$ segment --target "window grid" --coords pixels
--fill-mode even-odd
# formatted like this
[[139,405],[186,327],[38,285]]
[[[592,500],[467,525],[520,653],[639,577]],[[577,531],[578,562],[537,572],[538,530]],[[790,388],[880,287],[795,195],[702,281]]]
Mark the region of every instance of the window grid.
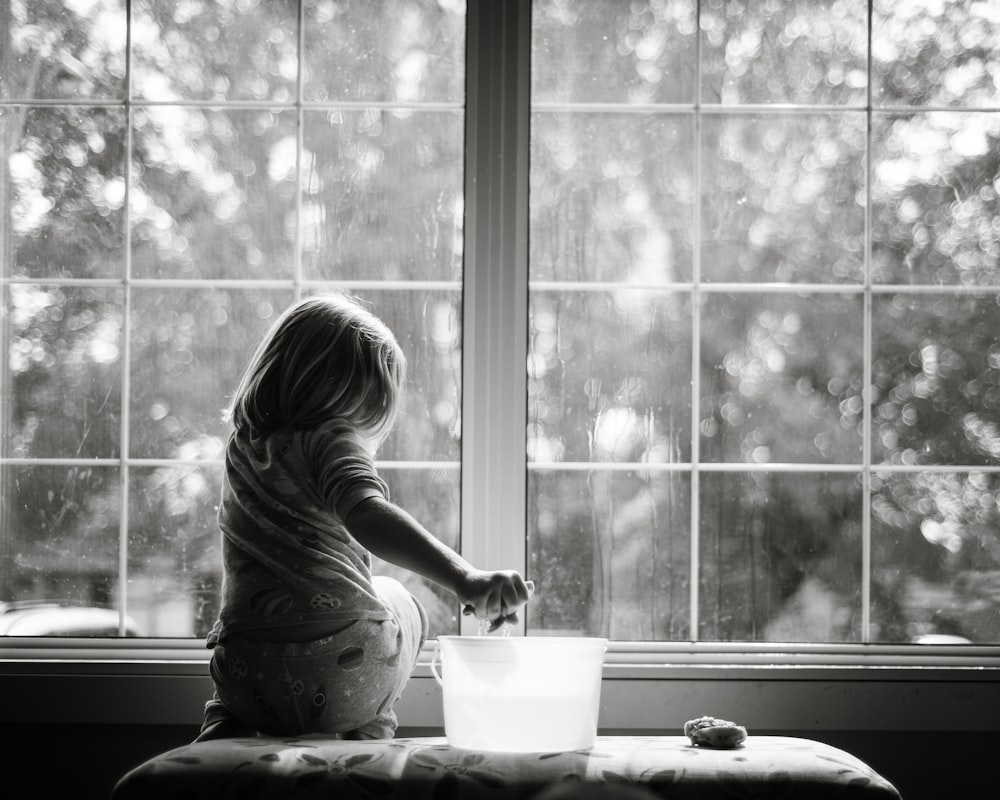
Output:
[[[0,468],[10,465],[25,467],[99,467],[118,468],[120,500],[118,519],[118,589],[115,597],[119,636],[126,637],[129,611],[128,598],[131,469],[135,467],[167,467],[186,466],[221,470],[224,460],[173,457],[155,458],[131,456],[131,379],[134,289],[196,289],[215,288],[291,290],[295,299],[310,291],[330,290],[357,291],[462,291],[461,280],[373,280],[353,279],[319,280],[305,278],[303,267],[302,212],[302,156],[304,149],[304,118],[307,111],[340,110],[407,109],[414,113],[465,110],[464,102],[306,101],[303,92],[305,21],[305,4],[298,3],[295,97],[294,101],[238,100],[214,101],[182,99],[154,100],[133,98],[133,20],[130,0],[126,0],[125,64],[121,100],[87,99],[76,101],[29,97],[0,99],[0,108],[65,107],[119,109],[124,110],[124,147],[123,253],[121,278],[23,277],[0,273],[0,290],[13,285],[64,287],[114,288],[122,291],[121,364],[120,456],[116,457],[77,458],[71,457],[11,457],[0,454]],[[156,107],[176,107],[209,109],[294,111],[296,146],[295,158],[296,178],[294,205],[295,223],[291,279],[195,279],[139,278],[133,275],[132,236],[133,138],[135,110]],[[379,470],[461,470],[460,461],[375,461]]]
[[[702,35],[700,24],[702,3],[698,0],[694,12],[698,22],[695,40],[695,103],[644,103],[532,102],[532,111],[573,113],[655,114],[693,117],[693,158],[692,281],[684,282],[542,281],[529,280],[529,291],[605,292],[622,289],[685,293],[690,297],[692,350],[690,463],[528,461],[529,471],[685,472],[690,476],[690,600],[689,619],[691,642],[699,642],[700,538],[701,473],[712,472],[847,473],[861,476],[861,605],[860,644],[871,644],[872,522],[872,475],[896,473],[965,473],[1000,474],[1000,465],[912,465],[872,463],[872,458],[873,298],[880,295],[977,295],[1000,294],[1000,285],[875,284],[872,280],[872,163],[874,122],[879,118],[940,111],[952,113],[986,113],[1000,111],[1000,107],[908,106],[876,107],[873,95],[873,7],[870,1],[866,11],[866,95],[864,104],[741,104],[703,103],[701,96],[703,82]],[[861,463],[710,463],[701,461],[700,435],[702,300],[705,295],[776,293],[860,295],[863,303],[862,364],[863,371]],[[744,116],[778,114],[786,116],[852,112],[863,112],[865,120],[863,242],[863,282],[837,284],[704,282],[702,276],[702,157],[703,121],[706,117]]]
[[[300,5],[297,93],[295,103],[165,101],[131,101],[131,24],[128,32],[124,102],[96,101],[70,104],[91,107],[122,107],[126,110],[125,207],[125,274],[123,279],[33,279],[2,276],[2,284],[114,287],[123,288],[122,382],[121,457],[108,459],[0,458],[0,464],[70,466],[81,464],[119,466],[122,496],[119,525],[121,581],[124,587],[127,574],[129,468],[136,466],[192,464],[203,466],[221,463],[203,460],[131,458],[129,452],[131,303],[133,288],[253,287],[294,289],[296,296],[309,289],[333,286],[350,289],[460,289],[458,282],[309,281],[303,278],[301,227],[296,225],[293,280],[255,281],[135,279],[132,275],[130,214],[132,122],[134,108],[159,105],[203,107],[295,109],[297,116],[297,166],[301,160],[303,116],[307,109],[407,106],[394,103],[311,103],[302,101],[302,63],[303,11]],[[873,120],[880,114],[943,111],[956,113],[956,108],[926,107],[874,109],[871,94],[871,11],[868,15],[868,100],[865,106],[820,106],[796,107],[692,105],[620,106],[609,104],[558,106],[561,111],[663,112],[695,115],[695,185],[701,186],[701,120],[708,115],[764,113],[818,113],[824,111],[864,110],[866,117],[866,154],[864,283],[843,285],[702,283],[701,279],[700,206],[695,204],[694,219],[693,282],[649,285],[659,290],[689,292],[696,310],[703,295],[712,293],[785,291],[863,295],[865,396],[867,400],[872,374],[872,298],[881,294],[1000,294],[1000,286],[873,285],[871,281],[871,160]],[[861,472],[863,476],[863,643],[870,640],[869,608],[871,513],[871,472],[961,472],[1000,473],[1000,466],[929,465],[925,466],[871,464],[871,402],[863,403],[862,464],[701,464],[698,426],[700,314],[692,314],[693,357],[691,464],[530,462],[528,470],[557,468],[561,470],[626,469],[689,471],[692,479],[691,528],[691,632],[698,632],[698,588],[699,474],[718,471]],[[554,289],[596,291],[618,288],[617,284],[528,281],[529,290]],[[456,462],[383,462],[379,468],[459,468]],[[11,106],[68,105],[64,101],[16,100],[2,103]],[[417,111],[462,108],[453,104],[419,104]],[[124,633],[127,596],[123,590],[119,596],[121,629]],[[296,191],[296,215],[301,216],[301,191]],[[975,113],[1000,112],[1000,108],[975,108]],[[555,106],[538,104],[538,110],[555,110]],[[525,319],[515,319],[512,324],[523,328]],[[701,86],[699,56],[696,86]],[[700,52],[701,36],[695,37]]]

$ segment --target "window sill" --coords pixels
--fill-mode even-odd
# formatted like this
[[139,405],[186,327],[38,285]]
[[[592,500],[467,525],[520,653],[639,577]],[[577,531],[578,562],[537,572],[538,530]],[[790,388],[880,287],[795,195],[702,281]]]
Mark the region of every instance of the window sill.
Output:
[[[876,668],[909,669],[945,668],[961,670],[1000,670],[1000,645],[935,645],[789,644],[706,642],[702,643],[678,642],[663,643],[615,641],[610,643],[605,661],[607,671],[641,671],[699,669],[774,669],[791,668],[871,670]],[[167,665],[188,665],[202,674],[211,654],[200,639],[111,639],[52,637],[0,637],[0,674],[9,672],[11,665],[31,663],[40,669],[45,665],[94,665],[106,670],[113,665],[141,671],[144,665],[157,665],[158,669],[172,671]],[[425,644],[420,660],[421,665],[430,664],[436,644],[432,640]]]
[[[993,704],[1000,688],[1000,647],[768,645],[613,643],[608,649],[602,689],[601,729],[620,732],[677,732],[687,719],[707,714],[733,719],[758,731],[991,731],[994,721],[981,711]],[[0,722],[198,725],[212,686],[207,671],[208,652],[199,640],[24,640],[4,641],[0,647],[0,694],[6,698],[0,713]],[[443,730],[441,690],[430,671],[433,643],[429,644],[397,709],[403,729]]]

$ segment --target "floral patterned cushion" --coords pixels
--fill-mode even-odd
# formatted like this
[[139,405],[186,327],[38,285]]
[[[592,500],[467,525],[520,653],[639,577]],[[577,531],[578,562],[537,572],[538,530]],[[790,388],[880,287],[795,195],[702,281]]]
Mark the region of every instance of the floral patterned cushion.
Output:
[[578,751],[523,754],[478,752],[450,747],[442,737],[353,742],[307,737],[294,739],[258,738],[225,739],[186,745],[154,757],[126,774],[116,786],[111,800],[157,800],[161,798],[322,798],[433,798],[437,800],[468,798],[530,798],[553,789],[553,784],[590,789],[600,785],[636,786],[654,798],[779,798],[875,800],[899,800],[899,794],[889,782],[853,755],[825,744],[800,738],[751,735],[741,748],[716,750],[692,746],[685,736],[599,736],[592,748]]

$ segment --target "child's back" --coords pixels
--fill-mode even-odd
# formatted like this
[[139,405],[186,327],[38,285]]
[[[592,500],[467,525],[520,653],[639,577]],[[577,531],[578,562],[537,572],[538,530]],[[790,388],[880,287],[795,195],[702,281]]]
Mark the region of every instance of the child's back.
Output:
[[223,534],[224,582],[221,616],[208,638],[216,696],[208,703],[201,739],[254,730],[279,735],[322,732],[369,738],[390,738],[397,726],[393,706],[407,683],[427,632],[427,618],[418,601],[396,580],[371,576],[371,553],[447,587],[482,619],[513,618],[532,590],[516,571],[480,572],[438,541],[405,511],[389,503],[387,487],[375,470],[372,456],[396,420],[405,380],[405,359],[388,327],[354,301],[337,295],[310,298],[294,305],[282,315],[259,346],[238,387],[230,410],[234,428],[226,453],[226,471],[218,521]]

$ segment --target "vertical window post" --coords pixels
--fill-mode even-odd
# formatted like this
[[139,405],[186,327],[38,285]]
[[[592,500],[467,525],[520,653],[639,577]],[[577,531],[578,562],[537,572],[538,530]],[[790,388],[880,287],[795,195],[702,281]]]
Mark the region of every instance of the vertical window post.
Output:
[[[527,247],[530,18],[530,0],[483,0],[468,5],[468,31],[466,135],[466,236],[463,315],[462,504],[462,553],[480,568],[525,568],[525,479],[527,280]],[[475,632],[476,621],[465,617],[462,632]]]

